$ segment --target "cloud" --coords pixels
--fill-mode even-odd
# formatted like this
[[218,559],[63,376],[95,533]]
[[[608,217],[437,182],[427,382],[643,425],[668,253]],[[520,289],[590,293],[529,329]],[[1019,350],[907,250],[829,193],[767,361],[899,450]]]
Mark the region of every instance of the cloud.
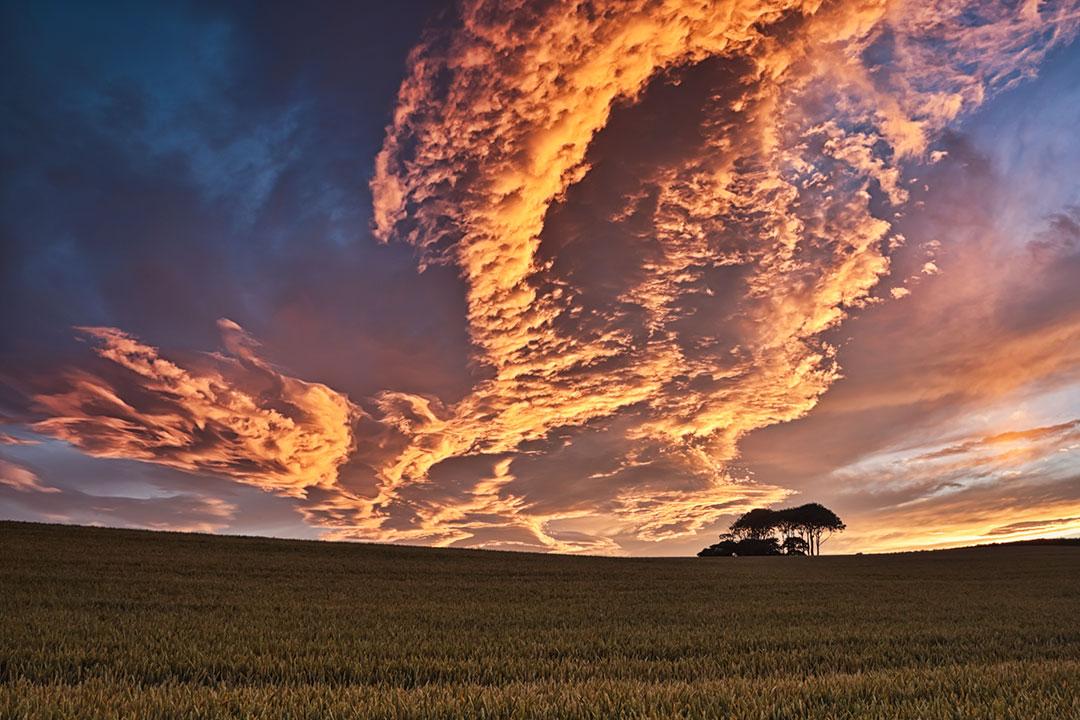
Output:
[[1002,536],[1011,536],[1023,533],[1039,533],[1064,529],[1080,529],[1080,517],[1071,517],[1069,518],[1058,518],[1021,522],[995,528],[987,533],[987,537]]
[[39,441],[16,437],[0,433],[0,445],[29,445],[38,444]]
[[1055,213],[1051,218],[1050,227],[1033,240],[1028,243],[1028,247],[1037,255],[1057,256],[1064,252],[1070,252],[1080,246],[1080,207],[1070,207],[1063,212]]
[[[228,354],[173,361],[116,328],[84,328],[100,355],[123,372],[71,372],[65,389],[39,393],[40,432],[68,440],[90,454],[139,459],[224,477],[293,496],[310,523],[339,538],[583,552],[616,552],[629,545],[687,538],[750,506],[779,502],[800,487],[791,476],[752,474],[738,463],[753,434],[805,419],[851,369],[842,365],[843,335],[859,314],[925,309],[919,340],[952,351],[942,363],[918,354],[908,336],[881,356],[912,354],[927,362],[909,373],[893,358],[883,365],[896,376],[830,403],[854,428],[856,415],[957,398],[993,397],[1064,372],[1071,356],[1047,348],[1073,347],[1077,326],[1071,316],[1056,317],[1039,327],[1010,327],[996,339],[970,329],[971,314],[948,318],[950,305],[916,304],[918,296],[950,279],[949,251],[924,227],[904,225],[927,206],[913,175],[932,163],[942,177],[964,154],[936,148],[949,125],[1034,72],[1048,51],[1072,39],[1078,22],[1075,1],[1017,8],[1011,3],[892,3],[877,1],[627,2],[603,11],[570,0],[545,4],[465,2],[449,23],[434,24],[412,53],[371,184],[375,233],[382,239],[415,247],[422,269],[447,264],[462,277],[466,329],[473,346],[473,385],[462,393],[420,393],[394,387],[354,401],[326,386],[296,380],[261,360],[252,340],[228,320],[221,325]],[[937,493],[955,482],[949,472],[894,483],[896,504]],[[874,484],[842,464],[820,474],[839,486]],[[961,225],[967,204],[930,230]],[[904,287],[878,287],[892,273]]]
[[57,488],[42,485],[35,473],[16,464],[0,458],[0,484],[21,492],[30,492],[53,493],[60,492]]
[[239,509],[232,503],[223,499],[195,493],[173,493],[152,497],[137,498],[124,496],[96,495],[73,490],[62,490],[51,489],[50,494],[25,492],[3,494],[3,501],[9,509],[7,516],[36,522],[67,523],[112,527],[137,528],[189,532],[217,532],[229,528]]
[[[612,437],[597,450],[610,467],[589,473],[559,465],[634,537],[660,539],[693,531],[756,496],[754,483],[736,478],[726,469],[749,431],[805,416],[841,373],[826,336],[853,311],[880,301],[871,291],[890,270],[891,220],[908,199],[901,160],[923,157],[931,140],[950,122],[1033,71],[1047,49],[1075,33],[1076,13],[1066,7],[1016,14],[1005,4],[768,3],[628,3],[617,12],[592,14],[570,2],[542,7],[465,5],[459,28],[434,30],[414,51],[372,185],[379,236],[415,245],[423,263],[456,265],[467,285],[468,321],[477,361],[492,374],[460,402],[397,425],[411,440],[384,477],[372,514],[357,519],[356,535],[392,539],[461,533],[435,519],[417,498],[441,461],[477,452],[510,453],[560,432],[569,446],[594,441],[593,424]],[[602,223],[590,219],[562,222],[582,239],[558,237],[550,223],[584,209],[575,200],[607,163],[627,162],[594,152],[610,125],[647,103],[664,77],[683,77],[711,62],[722,78],[693,113],[697,127],[671,131],[685,142],[640,171]],[[530,453],[521,453],[506,466],[498,499],[549,523],[542,510],[552,497],[578,498],[524,479]],[[595,269],[574,263],[575,252],[628,268],[597,283]],[[649,459],[638,477],[623,470],[662,453],[673,461],[662,468]],[[665,471],[675,486],[656,490],[644,479]],[[382,527],[399,506],[414,522]],[[730,287],[718,295],[710,281],[723,272]],[[939,268],[927,259],[921,271],[930,276]]]
[[1018,446],[1027,453],[1048,440],[1055,445],[1071,444],[1080,440],[1080,419],[1051,426],[999,433],[991,436],[968,441],[916,457],[915,460],[932,460],[959,455],[966,455],[980,451],[993,450]]
[[[995,528],[1052,517],[1074,517],[1080,509],[1076,486],[1078,436],[1075,411],[1080,382],[1080,294],[1074,279],[1079,258],[1072,246],[1057,243],[1033,253],[1027,238],[1043,238],[1055,228],[1054,218],[1036,218],[1018,238],[1004,220],[1026,210],[1026,197],[1015,192],[1011,180],[959,138],[949,139],[950,154],[924,175],[933,192],[915,194],[921,209],[897,224],[910,238],[941,237],[940,274],[922,280],[902,302],[874,305],[843,329],[849,338],[837,355],[846,372],[809,416],[791,425],[764,429],[744,441],[742,461],[764,482],[787,482],[804,495],[840,509],[850,530],[831,546],[837,550],[890,550],[974,544]],[[922,252],[914,242],[892,256],[901,273],[922,263]]]
[[[1080,522],[1075,519],[1080,506],[1076,475],[1062,470],[1048,471],[1033,465],[1013,467],[1013,472],[995,474],[995,467],[983,468],[984,472],[969,474],[959,483],[923,489],[906,501],[896,496],[876,510],[861,512],[854,523],[849,522],[848,533],[834,541],[834,549],[887,552],[939,547],[954,547],[994,541],[1075,534],[1080,528]],[[1060,519],[1048,522],[1047,517]]]
[[256,356],[257,345],[233,322],[223,319],[219,324],[228,355],[206,355],[185,366],[161,356],[157,350],[114,328],[80,328],[80,332],[93,343],[95,354],[115,365],[108,376],[77,370],[64,376],[65,388],[37,394],[33,402],[48,417],[30,426],[35,432],[65,440],[91,456],[144,460],[193,472],[209,472],[286,495],[301,496],[307,487],[334,484],[338,466],[346,460],[352,444],[351,428],[356,410],[346,397],[321,384],[308,383],[282,374]]

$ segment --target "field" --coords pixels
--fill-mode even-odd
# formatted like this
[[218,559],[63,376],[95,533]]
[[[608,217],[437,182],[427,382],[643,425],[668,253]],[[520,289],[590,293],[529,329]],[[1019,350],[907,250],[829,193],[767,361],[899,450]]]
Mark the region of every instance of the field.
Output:
[[805,558],[603,559],[240,538],[0,522],[0,718],[349,718],[1080,718],[1080,547],[1004,547],[896,555]]

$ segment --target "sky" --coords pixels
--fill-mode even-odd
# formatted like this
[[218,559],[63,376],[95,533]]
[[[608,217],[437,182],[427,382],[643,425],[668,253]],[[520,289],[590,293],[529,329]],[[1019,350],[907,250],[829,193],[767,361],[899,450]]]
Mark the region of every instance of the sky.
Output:
[[699,551],[749,508],[821,502],[840,514],[848,530],[822,545],[825,553],[911,550],[1080,533],[1080,84],[1080,0],[689,0],[322,3],[192,2],[4,3],[0,16],[0,446],[0,519],[561,553],[683,555]]

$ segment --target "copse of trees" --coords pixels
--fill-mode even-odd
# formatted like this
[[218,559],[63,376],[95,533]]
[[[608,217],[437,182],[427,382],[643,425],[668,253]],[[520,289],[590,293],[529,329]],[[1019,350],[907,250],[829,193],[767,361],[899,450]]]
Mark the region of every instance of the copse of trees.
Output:
[[[765,555],[819,555],[821,544],[834,534],[845,531],[846,526],[834,512],[818,503],[810,503],[805,505],[777,510],[756,508],[740,516],[729,528],[729,532],[720,536],[719,542],[702,550],[698,556]],[[775,536],[778,532],[784,540]]]

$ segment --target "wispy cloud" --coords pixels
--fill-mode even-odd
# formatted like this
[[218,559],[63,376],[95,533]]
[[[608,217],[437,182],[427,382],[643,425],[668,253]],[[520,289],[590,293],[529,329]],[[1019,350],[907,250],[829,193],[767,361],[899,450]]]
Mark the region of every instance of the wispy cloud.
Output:
[[16,437],[1,433],[0,434],[0,445],[31,445],[38,444],[40,442],[36,440]]
[[30,492],[53,493],[60,492],[59,489],[43,485],[35,473],[24,467],[0,458],[0,484],[21,492]]
[[351,448],[351,427],[355,410],[347,398],[323,385],[300,381],[279,372],[256,356],[256,344],[234,323],[225,319],[219,322],[228,355],[208,355],[186,367],[161,356],[157,350],[114,328],[80,328],[82,334],[93,342],[95,353],[122,369],[107,377],[82,370],[69,372],[63,379],[64,388],[36,395],[34,402],[49,417],[31,426],[34,431],[67,441],[92,456],[139,459],[195,472],[212,472],[283,494],[300,495],[307,486],[334,484],[338,466],[346,459]]
[[1019,534],[1034,533],[1042,534],[1049,531],[1074,530],[1080,528],[1080,517],[1068,517],[1019,522],[995,528],[986,533],[987,537],[1004,536],[1011,537]]

